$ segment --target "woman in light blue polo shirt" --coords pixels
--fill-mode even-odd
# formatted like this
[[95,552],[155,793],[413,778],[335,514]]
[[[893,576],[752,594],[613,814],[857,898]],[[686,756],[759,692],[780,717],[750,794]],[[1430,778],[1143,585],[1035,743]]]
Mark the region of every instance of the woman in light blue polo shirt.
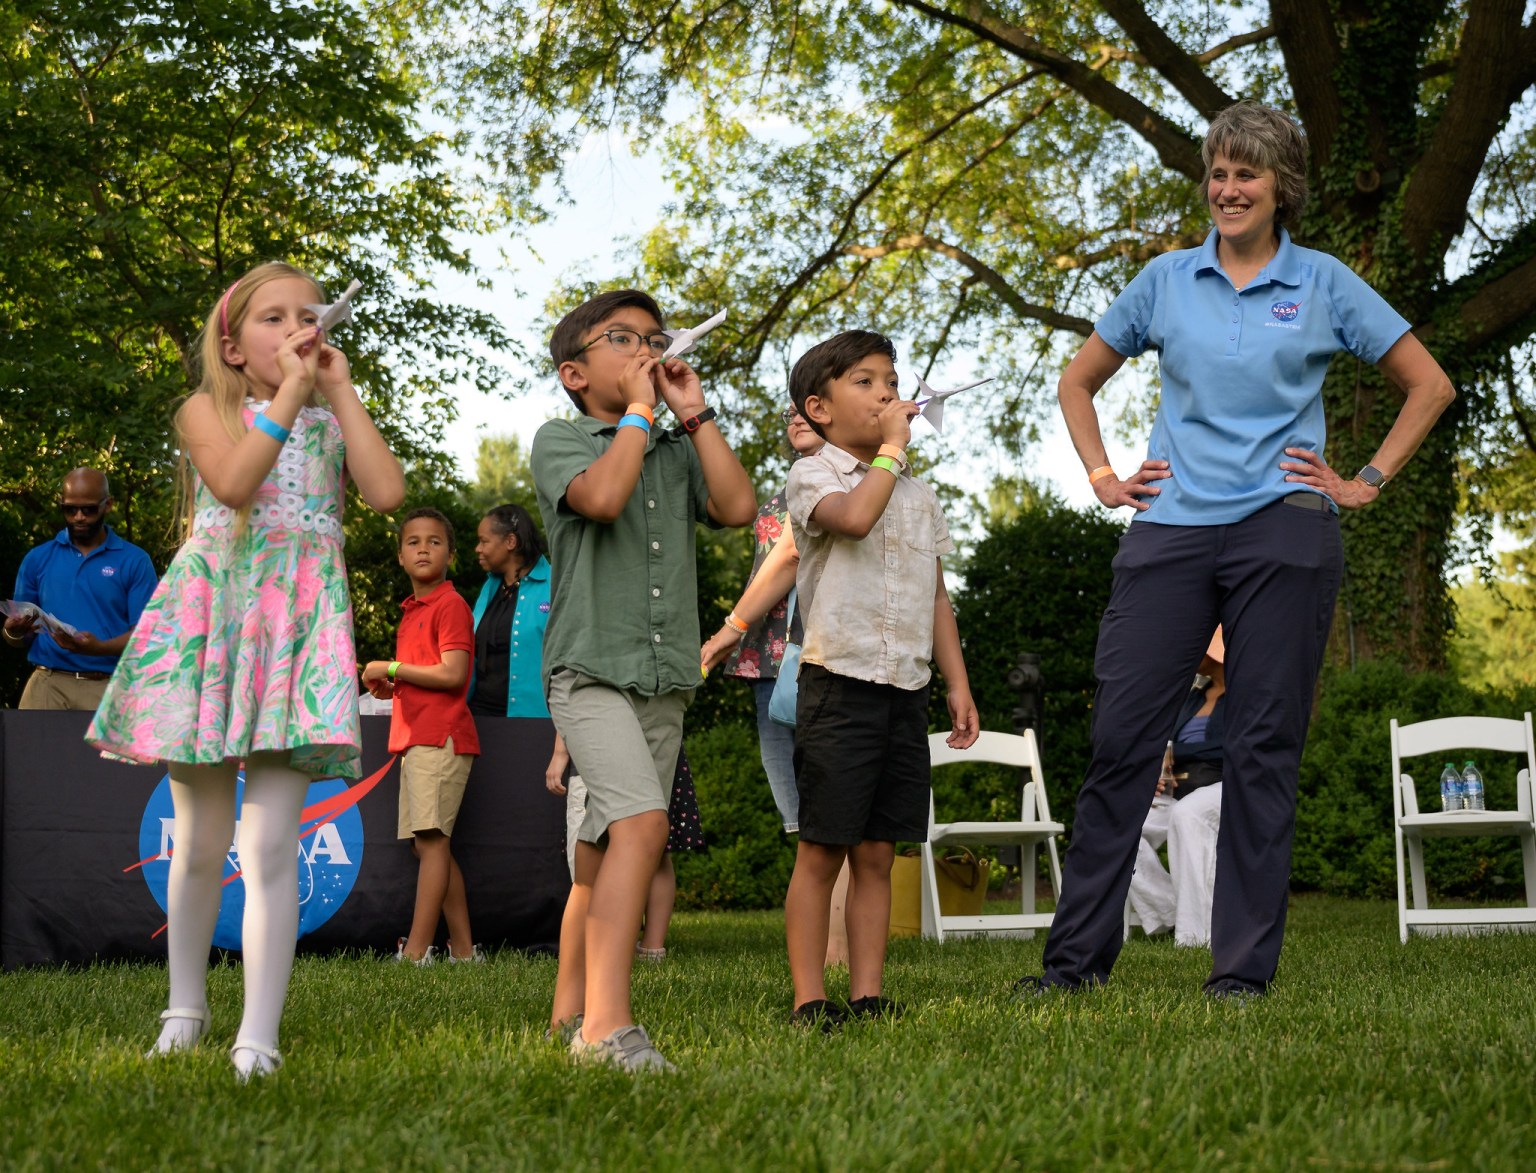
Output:
[[[1448,379],[1399,315],[1349,268],[1331,256],[1293,244],[1288,232],[1306,201],[1306,151],[1300,130],[1279,110],[1244,102],[1214,118],[1202,149],[1212,230],[1202,247],[1166,253],[1152,261],[1114,301],[1059,382],[1064,419],[1100,502],[1138,510],[1113,562],[1113,591],[1099,630],[1092,758],[1078,801],[1061,901],[1044,951],[1044,975],[1019,980],[1020,993],[1106,981],[1122,941],[1122,913],[1145,815],[1179,699],[1215,626],[1225,629],[1228,687],[1223,806],[1212,920],[1213,967],[1204,989],[1217,998],[1264,994],[1275,975],[1284,929],[1299,759],[1344,563],[1336,510],[1368,506],[1412,455],[1455,393]],[[1406,396],[1399,415],[1368,466],[1346,479],[1326,464],[1322,385],[1331,357],[1341,350],[1378,367]],[[1149,350],[1160,353],[1161,399],[1145,462],[1124,480],[1109,467],[1093,397],[1127,358]]]
[[[550,567],[535,525],[527,510],[517,504],[504,504],[491,509],[478,526],[476,552],[480,566],[489,573],[473,608],[476,643],[469,706],[473,715],[548,719],[550,715],[542,690],[542,653],[550,605]],[[561,777],[569,760],[562,740],[557,733],[547,776]]]

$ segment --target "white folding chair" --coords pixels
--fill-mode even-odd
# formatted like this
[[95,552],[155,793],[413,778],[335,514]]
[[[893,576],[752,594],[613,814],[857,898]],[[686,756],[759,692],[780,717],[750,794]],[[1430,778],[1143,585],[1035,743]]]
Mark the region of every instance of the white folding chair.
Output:
[[[1536,820],[1532,799],[1532,770],[1536,757],[1530,712],[1522,720],[1481,717],[1451,717],[1403,725],[1390,721],[1400,939],[1406,944],[1411,930],[1427,935],[1504,928],[1536,929]],[[1524,907],[1429,908],[1424,868],[1423,839],[1435,837],[1503,836],[1512,834],[1520,839],[1523,853],[1526,902]],[[1516,809],[1444,812],[1434,809],[1439,806],[1438,786],[1431,800],[1431,812],[1421,812],[1412,776],[1403,771],[1402,759],[1432,755],[1467,749],[1502,751],[1520,755],[1523,763],[1516,780]],[[1407,899],[1411,880],[1412,903]]]
[[[1051,925],[1053,913],[1035,911],[1035,884],[1037,853],[1042,843],[1046,846],[1051,884],[1057,902],[1060,898],[1061,876],[1055,837],[1065,832],[1062,824],[1051,820],[1034,732],[1026,730],[1023,736],[983,731],[973,746],[963,750],[950,749],[944,732],[929,735],[931,765],[935,768],[954,763],[979,762],[1003,764],[1029,771],[1022,786],[1019,819],[1006,822],[938,822],[931,797],[928,841],[921,846],[922,935],[942,940],[954,934],[991,934],[1026,937]],[[939,905],[934,850],[953,845],[1017,844],[1021,853],[1021,904],[1019,913],[968,916],[942,915]]]

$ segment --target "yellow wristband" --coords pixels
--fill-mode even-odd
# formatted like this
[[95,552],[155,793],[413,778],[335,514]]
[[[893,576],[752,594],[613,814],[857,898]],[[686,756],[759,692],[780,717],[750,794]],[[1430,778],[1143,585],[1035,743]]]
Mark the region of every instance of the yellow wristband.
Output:
[[1095,484],[1100,480],[1113,475],[1113,470],[1111,466],[1105,465],[1095,469],[1089,475],[1089,480],[1090,484]]
[[626,414],[634,414],[643,416],[649,424],[654,425],[654,412],[651,406],[640,402],[636,402],[628,405],[626,409]]
[[401,665],[401,661],[393,661],[388,664],[387,673],[387,679],[393,683],[396,679],[396,675]]

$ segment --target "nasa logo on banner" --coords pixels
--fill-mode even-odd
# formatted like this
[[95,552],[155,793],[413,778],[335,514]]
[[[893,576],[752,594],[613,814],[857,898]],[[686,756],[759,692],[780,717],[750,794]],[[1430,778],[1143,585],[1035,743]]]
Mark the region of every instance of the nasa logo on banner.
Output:
[[[296,846],[299,894],[299,939],[325,924],[340,908],[350,894],[360,873],[364,847],[363,823],[355,801],[334,801],[349,790],[341,779],[325,779],[311,783],[305,801],[306,815],[317,808],[327,813],[319,817],[304,817]],[[169,867],[174,845],[174,819],[168,775],[162,777],[146,803],[139,834],[140,870],[151,894],[162,910],[166,910]],[[224,887],[213,942],[217,948],[241,950],[241,927],[246,895],[238,857],[238,819],[243,799],[244,773],[237,774],[236,791],[237,832],[223,865]]]

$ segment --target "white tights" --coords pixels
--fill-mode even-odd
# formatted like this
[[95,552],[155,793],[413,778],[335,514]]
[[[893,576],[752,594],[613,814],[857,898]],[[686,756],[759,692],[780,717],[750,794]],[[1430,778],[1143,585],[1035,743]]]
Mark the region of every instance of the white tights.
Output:
[[[237,848],[245,891],[242,937],[244,1012],[236,1040],[275,1050],[296,943],[298,912],[296,852],[300,816],[310,777],[290,768],[287,753],[254,753],[248,758]],[[206,1014],[208,960],[220,904],[224,861],[235,833],[236,761],[213,765],[170,764],[175,826],[168,885],[169,1006]],[[156,1050],[174,1050],[196,1040],[204,1025],[200,1019],[168,1018]]]

